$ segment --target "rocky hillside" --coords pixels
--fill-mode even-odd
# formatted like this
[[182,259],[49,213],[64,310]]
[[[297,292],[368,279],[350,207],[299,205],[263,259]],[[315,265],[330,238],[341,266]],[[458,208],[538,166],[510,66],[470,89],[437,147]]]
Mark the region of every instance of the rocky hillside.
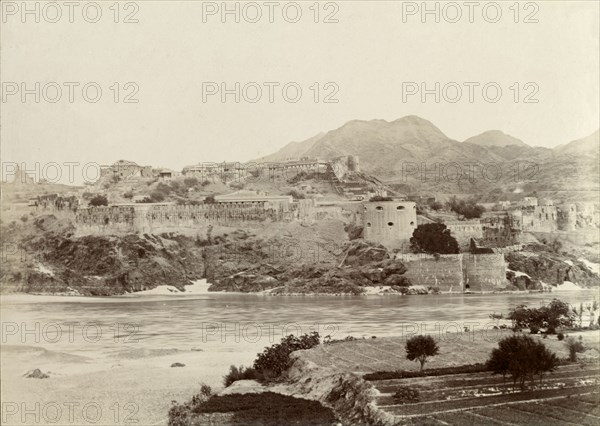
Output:
[[36,219],[31,229],[23,230],[12,226],[4,230],[3,235],[9,241],[18,241],[18,250],[12,250],[5,256],[0,279],[3,292],[60,293],[104,296],[113,295],[154,288],[159,285],[170,284],[182,290],[192,280],[201,278],[204,273],[201,242],[192,239],[175,235],[129,235],[124,237],[108,236],[89,236],[78,238],[73,236],[71,227],[50,214]]
[[469,143],[487,147],[508,147],[506,146],[515,147],[530,147],[526,143],[512,136],[506,134],[501,131],[497,130],[491,130],[470,138],[464,141],[465,143]]
[[291,142],[273,154],[255,160],[256,163],[284,161],[290,159],[297,159],[302,157],[307,151],[311,149],[314,144],[324,136],[324,133],[320,133],[304,141],[298,142]]
[[326,258],[318,262],[295,261],[296,253],[291,253],[287,259],[282,255],[277,262],[263,249],[271,244],[259,243],[255,240],[249,240],[242,244],[235,245],[231,244],[209,247],[206,252],[207,278],[212,284],[210,291],[231,291],[254,292],[270,290],[275,294],[303,293],[362,294],[367,286],[384,285],[397,292],[407,292],[410,282],[402,275],[407,271],[402,262],[390,259],[390,253],[382,246],[359,241],[348,242],[337,252],[328,252]]
[[531,289],[541,289],[541,283],[554,287],[566,281],[576,282],[580,287],[597,288],[600,284],[600,277],[594,273],[583,263],[575,257],[564,254],[559,254],[550,250],[544,245],[535,244],[527,246],[522,252],[507,253],[505,257],[509,270],[518,271],[527,275],[508,273],[514,285],[522,290]]
[[0,276],[2,292],[17,292],[103,296],[124,294],[169,284],[182,290],[193,280],[205,278],[212,284],[211,290],[254,292],[271,290],[275,293],[312,293],[359,294],[364,292],[364,286],[384,285],[393,291],[406,292],[410,283],[403,275],[406,269],[399,261],[392,260],[385,247],[358,241],[348,242],[342,222],[320,224],[318,229],[289,227],[285,230],[266,228],[258,235],[248,230],[239,229],[228,234],[194,238],[174,234],[74,237],[72,224],[51,215],[43,215],[26,224],[12,224],[3,228],[3,236],[8,241],[17,241],[18,249],[6,253]]

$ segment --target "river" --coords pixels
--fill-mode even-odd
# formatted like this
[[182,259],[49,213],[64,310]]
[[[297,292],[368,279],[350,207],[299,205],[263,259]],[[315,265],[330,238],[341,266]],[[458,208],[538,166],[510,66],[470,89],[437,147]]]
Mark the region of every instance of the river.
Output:
[[283,336],[318,331],[322,336],[330,335],[334,338],[384,336],[398,335],[409,327],[419,326],[425,332],[438,329],[450,332],[465,326],[472,328],[484,327],[491,322],[489,315],[493,313],[505,313],[514,306],[525,303],[534,306],[547,303],[555,297],[577,306],[582,302],[590,302],[598,292],[584,291],[542,293],[403,296],[394,295],[378,296],[270,296],[252,294],[212,293],[197,295],[100,297],[72,297],[19,295],[2,297],[2,343],[13,345],[39,345],[49,349],[94,357],[102,357],[116,350],[138,349],[153,350],[167,349],[187,350],[191,348],[224,351],[257,350],[278,340]]
[[[3,424],[71,424],[76,425],[149,424],[166,424],[171,401],[184,402],[197,392],[201,381],[217,389],[222,386],[222,377],[232,364],[250,366],[257,353],[286,335],[318,331],[333,338],[395,336],[413,332],[442,333],[460,331],[466,326],[473,330],[490,328],[490,313],[506,313],[510,308],[523,303],[535,306],[558,298],[575,305],[592,301],[597,290],[524,294],[398,296],[275,296],[251,294],[211,293],[188,295],[131,295],[119,297],[85,297],[6,295],[1,297],[2,339],[2,385]],[[50,376],[44,380],[24,378],[24,373],[37,368]],[[174,368],[175,363],[181,363],[184,368]]]

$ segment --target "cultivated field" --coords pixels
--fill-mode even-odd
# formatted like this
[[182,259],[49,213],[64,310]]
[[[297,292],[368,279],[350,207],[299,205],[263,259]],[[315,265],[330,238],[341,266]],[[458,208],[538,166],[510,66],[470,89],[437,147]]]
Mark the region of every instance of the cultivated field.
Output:
[[[600,369],[598,343],[600,335],[596,330],[572,334],[574,336],[582,335],[586,351],[579,355],[580,363],[560,366],[555,372],[544,374],[541,384],[538,376],[533,384],[528,381],[526,391],[514,390],[509,376],[505,381],[501,375],[493,375],[489,372],[433,376],[371,381],[378,392],[374,402],[380,410],[388,414],[391,422],[402,425],[600,425]],[[319,346],[308,351],[300,351],[298,355],[321,366],[358,374],[398,370],[417,371],[419,365],[406,359],[404,347],[405,338],[388,338],[364,339]],[[497,339],[485,339],[466,332],[438,339],[440,354],[427,360],[426,369],[441,368],[485,362],[493,348],[497,347]],[[418,402],[403,403],[392,396],[401,386],[419,391]],[[564,343],[551,336],[544,340],[539,336],[546,346],[561,358],[566,358],[568,354]],[[501,337],[513,334],[508,329]]]
[[[372,382],[380,394],[375,401],[382,410],[394,416],[398,424],[504,424],[532,425],[600,424],[600,397],[598,390],[600,371],[597,365],[584,365],[574,364],[560,367],[555,373],[545,375],[542,384],[538,378],[534,384],[528,383],[528,390],[522,392],[513,390],[511,380],[504,381],[501,376],[493,376],[490,372],[376,381]],[[418,390],[420,397],[418,402],[402,404],[392,396],[400,386]]]
[[[371,339],[362,339],[319,346],[308,351],[297,352],[299,356],[320,366],[358,374],[372,373],[378,371],[393,371],[397,370],[418,371],[418,366],[417,362],[406,360],[405,346],[406,338],[413,335]],[[508,329],[490,330],[485,334],[480,332],[437,334],[432,335],[438,343],[440,350],[439,355],[431,358],[427,361],[426,368],[437,368],[457,366],[486,362],[493,348],[497,347],[499,340],[514,333]],[[569,333],[574,337],[582,336],[586,351],[579,355],[579,359],[597,363],[600,358],[600,333],[595,331]],[[557,340],[556,336],[551,336],[544,340],[540,334],[536,336],[553,352],[560,358],[565,358],[569,355],[564,342]]]

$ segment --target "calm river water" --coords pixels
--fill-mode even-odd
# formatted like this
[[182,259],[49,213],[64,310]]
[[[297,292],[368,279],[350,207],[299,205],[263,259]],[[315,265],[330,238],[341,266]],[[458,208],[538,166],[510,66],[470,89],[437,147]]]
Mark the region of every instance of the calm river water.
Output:
[[473,330],[490,325],[490,313],[505,313],[511,308],[521,303],[537,306],[557,298],[576,305],[592,301],[597,291],[575,291],[537,294],[451,295],[404,296],[271,296],[247,294],[213,293],[198,295],[160,296],[135,296],[100,298],[19,295],[3,296],[1,300],[2,332],[2,344],[40,346],[50,350],[88,356],[92,358],[117,355],[121,351],[141,350],[147,354],[167,350],[199,350],[220,352],[258,350],[279,340],[284,335],[318,331],[323,336],[330,334],[334,338],[341,338],[351,335],[356,337],[391,336],[413,331],[417,327],[426,332],[453,332],[467,325]]

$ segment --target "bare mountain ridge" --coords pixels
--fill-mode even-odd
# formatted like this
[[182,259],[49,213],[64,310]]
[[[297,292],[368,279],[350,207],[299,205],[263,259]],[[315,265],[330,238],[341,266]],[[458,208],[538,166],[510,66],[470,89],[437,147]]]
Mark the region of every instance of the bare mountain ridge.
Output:
[[490,153],[483,148],[475,145],[467,146],[449,138],[438,128],[427,120],[414,116],[407,116],[391,122],[383,120],[373,120],[369,121],[353,120],[338,129],[328,132],[306,152],[304,156],[328,159],[344,155],[354,154],[360,157],[361,167],[366,171],[381,177],[391,176],[401,172],[403,166],[408,168],[407,163],[463,161],[477,161],[479,157],[484,156],[494,160],[502,160],[496,154]]
[[[485,132],[461,142],[450,138],[428,120],[415,116],[407,116],[390,122],[378,119],[369,121],[353,120],[336,129],[301,142],[289,144],[273,155],[264,157],[270,161],[280,161],[291,158],[310,157],[325,160],[344,155],[359,155],[362,171],[389,182],[401,182],[410,186],[407,190],[428,190],[436,192],[463,192],[478,193],[497,188],[510,192],[523,189],[531,190],[568,191],[575,187],[595,188],[599,186],[598,160],[600,149],[599,132],[555,148],[533,147],[518,139],[497,130]],[[431,174],[437,164],[457,163],[464,168],[467,163],[485,164],[494,163],[500,166],[504,172],[498,180],[491,182],[480,177],[476,182],[453,181],[435,182],[431,179],[424,181],[421,174],[415,173],[406,179],[407,171],[416,168],[420,171],[424,168]],[[530,180],[524,173],[517,182],[512,171],[518,162],[536,163],[538,170]]]
[[313,137],[302,142],[292,142],[274,154],[262,158],[272,161],[279,161],[290,158],[311,157],[325,160],[344,155],[359,155],[362,167],[367,171],[383,171],[394,174],[403,163],[410,161],[442,162],[446,163],[455,161],[461,164],[469,161],[482,162],[497,162],[510,161],[518,159],[530,161],[544,160],[549,161],[556,161],[566,154],[573,156],[595,155],[599,152],[598,131],[589,136],[556,148],[531,147],[521,140],[497,130],[488,131],[461,142],[451,139],[429,121],[416,116],[407,116],[390,122],[379,119],[367,121],[361,120],[352,120],[337,129]]
[[[290,157],[288,153],[295,153],[297,158],[304,157],[319,158],[325,160],[344,155],[359,155],[362,169],[378,176],[384,177],[394,175],[401,172],[403,165],[409,162],[445,163],[452,162],[497,162],[505,161],[507,156],[513,152],[496,151],[476,143],[465,144],[450,138],[429,121],[416,116],[407,116],[390,122],[378,119],[369,121],[353,120],[336,129],[301,142],[290,143],[276,153],[257,161],[281,161]],[[302,147],[310,147],[302,153]]]
[[296,159],[302,157],[317,141],[323,137],[325,133],[322,132],[306,140],[298,142],[290,142],[275,153],[260,158],[254,161],[259,163],[263,162],[272,162],[283,161],[291,159]]
[[567,144],[555,148],[555,152],[562,154],[581,156],[585,155],[598,156],[600,152],[600,130],[597,131],[586,137],[575,140]]

